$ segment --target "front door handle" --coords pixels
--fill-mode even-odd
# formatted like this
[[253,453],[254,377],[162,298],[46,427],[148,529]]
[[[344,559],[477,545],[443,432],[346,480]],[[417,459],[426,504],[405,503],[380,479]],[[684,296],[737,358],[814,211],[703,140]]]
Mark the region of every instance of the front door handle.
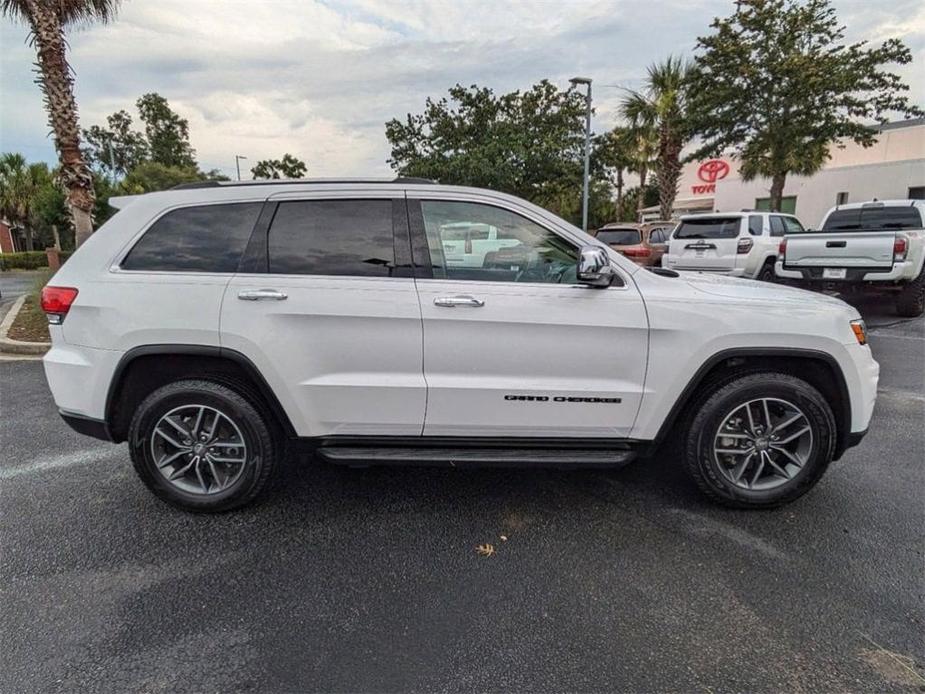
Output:
[[258,289],[256,290],[246,290],[239,292],[238,297],[241,300],[251,301],[266,300],[276,300],[278,301],[287,299],[288,295],[280,291],[272,289]]
[[482,307],[485,303],[484,301],[468,295],[457,295],[459,296],[445,297],[438,297],[434,299],[434,305],[442,307],[454,307],[458,306],[475,307]]

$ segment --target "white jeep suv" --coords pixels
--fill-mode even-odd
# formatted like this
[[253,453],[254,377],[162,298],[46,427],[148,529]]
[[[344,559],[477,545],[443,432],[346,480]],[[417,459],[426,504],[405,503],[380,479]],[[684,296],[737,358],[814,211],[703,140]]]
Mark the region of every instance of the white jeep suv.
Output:
[[[669,438],[679,442],[687,468],[703,492],[719,502],[742,507],[767,507],[793,500],[813,486],[830,462],[863,438],[874,406],[878,373],[857,310],[836,299],[797,290],[715,276],[643,269],[561,219],[521,199],[489,191],[401,179],[388,182],[287,182],[204,184],[115,201],[120,210],[69,259],[42,293],[54,345],[44,358],[45,373],[62,416],[76,431],[114,442],[126,442],[140,478],[158,497],[189,510],[216,511],[237,507],[257,497],[294,443],[306,444],[324,461],[353,465],[430,462],[457,465],[497,464],[615,466],[650,455]],[[464,227],[496,241],[497,249],[480,246],[481,264],[446,262]]]
[[781,238],[787,233],[803,232],[803,226],[796,217],[788,214],[749,211],[737,213],[718,213],[683,216],[671,236],[668,249],[662,260],[662,266],[670,269],[704,271],[771,282],[775,280],[775,263]]

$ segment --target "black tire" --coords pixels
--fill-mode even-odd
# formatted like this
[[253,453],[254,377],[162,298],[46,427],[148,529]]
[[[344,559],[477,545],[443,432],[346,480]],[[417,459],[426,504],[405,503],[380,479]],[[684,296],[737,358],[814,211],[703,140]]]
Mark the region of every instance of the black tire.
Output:
[[757,281],[770,282],[776,282],[776,276],[774,268],[774,261],[770,260],[764,264],[756,277]]
[[[243,506],[253,501],[267,485],[275,470],[280,456],[272,434],[272,425],[252,402],[234,389],[216,382],[204,380],[182,380],[163,386],[147,396],[134,413],[128,432],[128,442],[131,456],[136,472],[148,488],[163,501],[182,509],[195,512],[222,512]],[[154,429],[163,415],[179,407],[202,405],[220,412],[237,427],[245,444],[242,469],[229,487],[210,493],[191,493],[168,481],[155,462],[152,440]]]
[[[763,371],[744,374],[712,384],[691,406],[688,427],[684,433],[684,456],[687,469],[702,492],[717,503],[736,508],[771,508],[788,503],[800,497],[812,488],[824,473],[833,457],[836,445],[837,429],[832,409],[820,392],[803,380],[783,373]],[[743,489],[726,477],[714,451],[714,441],[726,416],[737,407],[760,398],[781,399],[797,406],[805,416],[811,429],[811,441],[806,462],[790,479],[771,489]]]
[[925,313],[925,265],[916,278],[910,282],[901,290],[896,299],[895,306],[897,314],[902,317],[917,317]]

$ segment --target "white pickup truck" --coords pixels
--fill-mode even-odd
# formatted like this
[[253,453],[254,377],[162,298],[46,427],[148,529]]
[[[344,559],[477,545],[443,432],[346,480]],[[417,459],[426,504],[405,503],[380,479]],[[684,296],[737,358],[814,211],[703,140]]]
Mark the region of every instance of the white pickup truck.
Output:
[[840,205],[830,210],[824,218],[820,230],[788,234],[781,240],[775,272],[778,277],[807,288],[827,288],[846,293],[888,292],[895,294],[896,310],[899,316],[912,317],[922,315],[925,307],[925,200],[889,200]]

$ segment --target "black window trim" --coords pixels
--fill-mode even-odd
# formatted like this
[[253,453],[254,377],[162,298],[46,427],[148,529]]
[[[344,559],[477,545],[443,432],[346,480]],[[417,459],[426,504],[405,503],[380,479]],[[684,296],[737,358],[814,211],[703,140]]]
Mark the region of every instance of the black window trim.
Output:
[[[247,245],[237,272],[241,274],[276,274],[280,276],[313,278],[356,278],[382,280],[414,277],[407,205],[403,192],[390,196],[366,196],[361,193],[349,196],[339,195],[328,196],[322,195],[299,196],[272,198],[267,200]],[[279,207],[280,203],[300,202],[362,201],[362,200],[389,200],[392,205],[391,217],[392,225],[393,251],[395,260],[395,267],[390,277],[351,275],[294,274],[269,273],[269,233]]]
[[[414,274],[417,279],[436,279],[440,281],[481,283],[476,280],[454,280],[450,278],[435,278],[423,217],[422,202],[447,202],[476,204],[499,209],[520,216],[550,233],[560,237],[580,251],[581,244],[550,227],[550,226],[518,210],[494,201],[463,197],[457,198],[450,195],[429,195],[420,197],[406,197]],[[524,282],[518,283],[483,280],[484,284],[517,284],[525,286],[566,287],[585,286],[580,284],[555,284],[540,282]],[[613,282],[609,288],[616,289],[627,289],[629,282],[623,275],[623,270],[617,264],[610,262],[616,273]],[[605,252],[610,252],[604,244]]]
[[[268,200],[259,198],[253,199],[213,200],[203,200],[176,204],[159,210],[140,230],[131,237],[115,256],[109,266],[109,272],[116,274],[139,274],[213,276],[231,276],[240,272],[241,264],[245,258],[256,229],[260,227],[260,222],[266,211]],[[258,215],[257,221],[245,246],[236,269],[228,272],[219,272],[195,270],[152,270],[123,268],[122,265],[135,247],[155,224],[169,214],[179,210],[222,205],[235,205],[238,204],[263,204],[262,208]]]

